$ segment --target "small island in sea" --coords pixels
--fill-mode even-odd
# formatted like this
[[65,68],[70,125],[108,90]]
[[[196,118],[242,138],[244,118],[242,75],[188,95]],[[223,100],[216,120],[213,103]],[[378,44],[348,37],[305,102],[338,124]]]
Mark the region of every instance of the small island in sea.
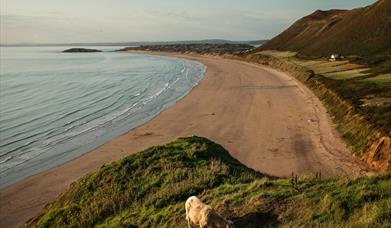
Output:
[[103,52],[100,50],[95,49],[79,48],[69,48],[71,49],[67,49],[62,52],[65,53],[82,53],[97,52]]

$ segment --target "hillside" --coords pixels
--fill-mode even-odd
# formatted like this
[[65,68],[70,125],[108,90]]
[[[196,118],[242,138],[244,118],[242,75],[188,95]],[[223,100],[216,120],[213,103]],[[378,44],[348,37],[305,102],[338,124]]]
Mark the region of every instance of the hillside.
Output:
[[391,1],[387,0],[380,0],[372,5],[363,8],[359,8],[351,10],[334,10],[324,11],[318,10],[312,14],[296,21],[293,25],[258,49],[258,50],[270,50],[291,51],[298,52],[300,56],[315,57],[328,56],[333,53],[340,53],[344,55],[358,55],[362,56],[385,55],[391,55]]
[[189,196],[196,195],[213,206],[226,217],[232,219],[237,227],[282,226],[352,226],[356,225],[379,226],[391,226],[391,174],[369,178],[347,179],[317,179],[313,177],[300,177],[296,185],[289,179],[279,179],[267,176],[245,167],[236,160],[222,147],[204,138],[194,136],[180,139],[166,145],[153,147],[141,152],[104,166],[70,186],[68,190],[47,206],[41,214],[28,222],[27,226],[46,227],[177,227],[186,227],[184,203]]

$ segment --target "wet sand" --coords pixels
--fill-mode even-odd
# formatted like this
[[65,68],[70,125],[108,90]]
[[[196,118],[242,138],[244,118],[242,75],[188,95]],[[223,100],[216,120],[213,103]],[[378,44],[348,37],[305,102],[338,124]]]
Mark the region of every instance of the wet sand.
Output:
[[71,183],[106,163],[155,145],[169,142],[181,136],[197,135],[206,137],[224,146],[236,158],[246,165],[264,173],[277,176],[290,176],[292,172],[299,174],[309,174],[321,171],[322,176],[355,176],[365,174],[365,168],[350,153],[338,135],[324,107],[311,91],[288,75],[263,66],[218,57],[157,53],[161,55],[166,55],[196,60],[208,66],[205,77],[188,95],[147,123],[123,135],[76,159],[42,173],[32,176],[0,190],[1,203],[0,208],[0,227],[16,227],[21,225],[28,219],[38,214],[42,208],[59,194],[67,189]]

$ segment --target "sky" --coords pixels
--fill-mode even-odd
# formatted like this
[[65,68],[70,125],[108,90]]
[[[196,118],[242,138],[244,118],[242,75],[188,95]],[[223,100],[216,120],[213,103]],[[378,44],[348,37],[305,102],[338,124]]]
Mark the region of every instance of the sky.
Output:
[[376,0],[212,0],[83,0],[0,0],[0,44],[25,43],[37,43],[112,42],[188,40],[209,39],[248,40],[269,39],[277,35],[298,19],[313,12],[317,9],[350,9],[364,6],[374,3]]

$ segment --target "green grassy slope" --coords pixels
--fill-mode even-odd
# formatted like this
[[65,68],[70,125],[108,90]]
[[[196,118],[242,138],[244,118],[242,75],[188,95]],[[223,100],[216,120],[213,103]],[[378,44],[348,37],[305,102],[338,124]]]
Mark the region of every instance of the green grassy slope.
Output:
[[299,55],[313,57],[328,56],[333,53],[340,53],[344,55],[358,55],[362,56],[385,55],[391,55],[391,1],[387,0],[380,0],[375,3],[367,7],[354,9],[349,11],[339,10],[321,11],[319,10],[310,15],[298,20],[289,28],[258,49],[261,50],[266,50],[297,51]]
[[89,227],[93,226],[112,227],[186,227],[184,203],[189,196],[196,195],[213,206],[226,217],[232,219],[237,227],[258,227],[262,225],[276,226],[281,225],[299,226],[318,225],[343,226],[350,225],[391,226],[391,174],[371,178],[345,179],[316,179],[312,177],[301,177],[294,186],[289,179],[279,179],[266,176],[247,168],[231,157],[224,148],[204,138],[195,137],[181,138],[171,143],[161,146],[156,146],[107,165],[70,186],[68,190],[45,208],[41,215],[29,221],[28,226],[45,227]]

